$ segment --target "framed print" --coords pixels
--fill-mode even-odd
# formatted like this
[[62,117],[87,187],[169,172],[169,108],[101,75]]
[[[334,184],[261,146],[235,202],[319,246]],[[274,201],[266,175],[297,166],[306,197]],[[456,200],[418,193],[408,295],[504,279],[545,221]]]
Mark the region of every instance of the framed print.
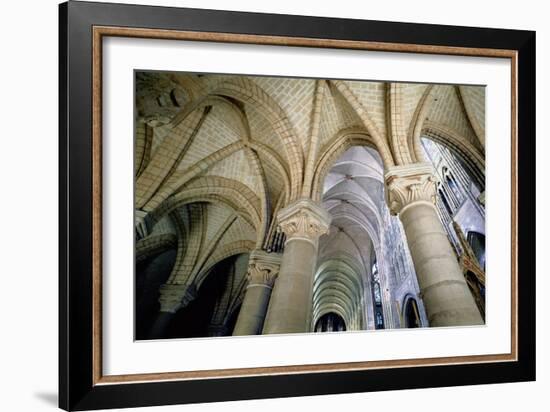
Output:
[[535,380],[535,198],[534,179],[535,121],[535,32],[522,31],[82,2],[60,4],[60,408],[78,410],[522,381]]

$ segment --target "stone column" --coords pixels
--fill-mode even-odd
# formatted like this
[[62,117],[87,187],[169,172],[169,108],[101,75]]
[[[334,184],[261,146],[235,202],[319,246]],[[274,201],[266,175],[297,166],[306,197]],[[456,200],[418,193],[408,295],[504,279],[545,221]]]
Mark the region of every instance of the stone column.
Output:
[[274,286],[263,330],[263,334],[291,333],[304,332],[309,331],[312,306],[313,278],[317,262],[318,242],[319,237],[328,232],[331,217],[319,204],[309,199],[300,199],[279,212],[277,216],[279,225],[286,236],[285,248],[282,258],[279,274]]
[[273,285],[278,274],[281,261],[281,255],[277,253],[269,253],[259,250],[255,250],[250,254],[248,273],[247,275],[248,283],[243,301],[233,333],[234,336],[256,335],[261,334]]
[[160,305],[160,311],[155,322],[153,324],[149,336],[153,339],[160,339],[165,337],[165,332],[175,313],[180,309],[188,305],[196,296],[196,289],[194,285],[180,284],[172,284],[168,283],[161,286],[159,291],[160,293],[159,301]]
[[430,326],[444,326],[477,325],[484,323],[462,273],[445,231],[438,217],[435,204],[436,196],[436,181],[431,163],[419,163],[392,167],[385,173],[387,202],[393,215],[398,214],[403,224],[409,248],[416,272],[420,289]]

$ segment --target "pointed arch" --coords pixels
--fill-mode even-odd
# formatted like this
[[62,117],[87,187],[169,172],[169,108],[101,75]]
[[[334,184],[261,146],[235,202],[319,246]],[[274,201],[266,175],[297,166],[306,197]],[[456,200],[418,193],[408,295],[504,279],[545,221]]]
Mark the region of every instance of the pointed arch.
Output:
[[199,274],[195,278],[195,282],[197,289],[201,287],[200,286],[206,278],[210,270],[218,263],[231,256],[240,254],[249,253],[255,248],[255,243],[247,240],[241,240],[229,243],[218,249],[216,251],[208,260]]
[[222,81],[212,86],[209,94],[228,96],[236,99],[246,104],[254,105],[255,109],[267,119],[284,144],[288,167],[290,171],[291,183],[291,200],[297,198],[302,182],[304,157],[303,152],[296,133],[283,108],[257,84],[252,80],[245,77],[236,77],[231,79]]
[[177,236],[172,233],[164,233],[157,235],[150,235],[138,241],[135,248],[136,262],[141,262],[164,251],[177,246]]
[[[166,214],[186,204],[202,201],[220,202],[228,206],[250,223],[257,233],[261,233],[260,229],[261,225],[260,202],[259,198],[245,185],[235,180],[216,176],[203,176],[192,181],[166,200],[152,213],[151,217],[154,221],[158,221]],[[261,242],[262,240],[259,236],[257,241]]]
[[465,165],[475,181],[481,187],[485,187],[485,160],[483,154],[471,143],[457,132],[449,128],[430,121],[425,121],[422,130],[422,135],[427,137],[445,146],[453,152]]
[[413,163],[411,150],[407,144],[407,139],[406,126],[403,121],[403,84],[399,83],[386,83],[386,120],[388,131],[387,130],[388,140],[391,145],[396,164],[401,165]]
[[425,162],[426,160],[420,142],[423,124],[430,109],[433,100],[431,96],[434,89],[434,85],[428,85],[424,91],[415,109],[408,128],[407,142],[412,158],[413,162]]
[[377,127],[370,117],[367,109],[363,105],[358,98],[344,81],[338,80],[331,80],[328,82],[334,84],[343,97],[357,114],[361,120],[368,134],[371,138],[380,154],[385,168],[396,165],[387,141]]
[[376,149],[376,145],[370,135],[364,129],[358,128],[350,128],[339,131],[320,151],[314,173],[312,189],[312,196],[314,200],[319,201],[322,195],[323,182],[329,170],[334,162],[347,150],[353,146],[368,146]]

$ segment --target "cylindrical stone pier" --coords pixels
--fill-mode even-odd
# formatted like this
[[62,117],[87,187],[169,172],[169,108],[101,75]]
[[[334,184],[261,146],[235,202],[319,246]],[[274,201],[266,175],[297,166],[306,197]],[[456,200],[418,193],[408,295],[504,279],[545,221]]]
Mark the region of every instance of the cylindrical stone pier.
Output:
[[243,301],[232,336],[241,336],[261,334],[270,298],[273,285],[278,274],[280,265],[281,255],[276,253],[268,253],[258,250],[251,253],[248,274],[248,283]]
[[309,199],[301,199],[290,205],[278,213],[277,218],[280,226],[286,237],[285,249],[282,258],[279,274],[274,286],[263,330],[263,334],[293,333],[308,332],[310,328],[310,322],[312,306],[313,277],[316,266],[318,242],[319,237],[328,232],[330,221],[330,215],[318,204]]
[[466,282],[445,231],[435,209],[436,183],[431,164],[420,163],[393,167],[386,174],[388,203],[392,213],[399,215],[403,224],[409,248],[414,265],[430,327],[443,326],[478,325],[485,324]]

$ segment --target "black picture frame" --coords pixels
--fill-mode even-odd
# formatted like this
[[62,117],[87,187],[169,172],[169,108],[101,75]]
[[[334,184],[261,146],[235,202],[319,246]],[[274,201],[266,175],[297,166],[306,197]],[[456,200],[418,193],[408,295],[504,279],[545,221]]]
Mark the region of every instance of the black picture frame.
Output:
[[[82,410],[299,396],[526,381],[535,380],[535,101],[535,32],[526,31],[281,15],[69,1],[59,6],[59,249],[59,406],[66,410]],[[104,26],[294,37],[449,47],[512,50],[517,53],[517,219],[518,269],[517,308],[517,361],[326,372],[315,372],[223,378],[126,383],[99,385],[94,382],[92,263],[94,258],[92,148],[93,115],[92,100],[92,39],[94,26]]]

